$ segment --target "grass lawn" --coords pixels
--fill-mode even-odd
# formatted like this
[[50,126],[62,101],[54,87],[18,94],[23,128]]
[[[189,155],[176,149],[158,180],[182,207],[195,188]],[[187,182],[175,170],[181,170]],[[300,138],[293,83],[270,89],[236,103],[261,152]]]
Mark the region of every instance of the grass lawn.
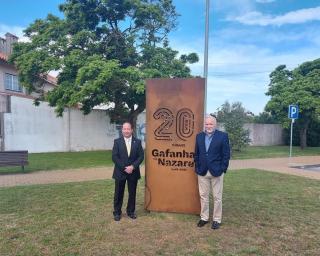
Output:
[[0,255],[143,255],[306,255],[320,255],[319,239],[320,235],[320,181],[269,172],[252,170],[231,171],[225,176],[223,216],[223,223],[220,230],[211,230],[209,224],[200,229],[195,226],[199,216],[167,213],[148,213],[143,210],[143,181],[139,182],[137,201],[138,220],[132,220],[124,216],[120,222],[114,222],[112,216],[113,180],[91,182],[0,188]]
[[[235,150],[232,155],[232,159],[246,159],[265,158],[284,157],[288,157],[289,155],[289,146],[250,146],[241,152],[237,152]],[[292,153],[292,157],[297,156],[320,155],[320,147],[309,147],[302,150],[298,147],[293,147]]]
[[[111,151],[97,151],[75,152],[45,153],[33,153],[29,154],[29,165],[24,168],[26,173],[45,170],[57,170],[79,168],[85,168],[105,166],[112,166]],[[252,146],[241,152],[233,152],[232,159],[243,159],[264,158],[283,157],[287,157],[289,153],[289,146],[260,146],[262,147]],[[293,147],[293,156],[316,155],[320,155],[320,147],[307,148],[303,151],[298,147]],[[22,173],[21,167],[0,167],[0,174],[18,173]]]
[[[107,151],[97,151],[75,152],[69,152],[47,153],[30,153],[28,159],[29,157],[29,165],[25,167],[25,172],[32,172],[46,170],[57,170],[79,168],[84,168],[104,166],[112,166],[111,151],[109,150]],[[2,167],[0,170],[0,174],[13,173],[22,173],[21,167]]]

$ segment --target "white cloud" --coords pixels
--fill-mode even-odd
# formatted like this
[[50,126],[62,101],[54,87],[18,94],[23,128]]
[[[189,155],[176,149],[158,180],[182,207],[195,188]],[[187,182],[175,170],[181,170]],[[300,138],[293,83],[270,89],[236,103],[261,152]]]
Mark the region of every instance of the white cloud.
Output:
[[261,25],[259,26],[275,25],[280,26],[286,24],[297,24],[304,23],[312,21],[320,21],[320,7],[316,7],[314,8],[300,9],[300,10],[289,12],[283,15],[276,16],[266,15],[256,11],[247,12],[245,15],[234,17],[229,16],[226,20],[232,21],[236,21],[243,24],[250,25]]
[[[290,43],[297,42],[301,40],[304,40],[317,44],[319,43],[319,34],[318,29],[313,27],[309,27],[303,31],[295,29],[283,31],[284,30],[278,29],[270,30],[269,28],[267,32],[265,27],[250,27],[250,29],[246,28],[229,28],[221,30],[216,33],[219,40],[228,41],[239,41],[245,44],[249,43],[253,43],[257,44],[258,43],[263,44],[268,43],[269,45],[290,42]],[[262,36],[256,36],[260,34]]]
[[[277,54],[269,50],[262,47],[249,47],[237,45],[230,45],[223,49],[215,49],[210,57],[209,62],[209,67],[208,86],[208,95],[216,99],[213,101],[207,101],[207,106],[208,110],[213,110],[217,108],[227,99],[231,102],[238,101],[242,102],[246,109],[253,111],[256,114],[263,111],[263,109],[269,98],[265,94],[268,88],[269,80],[269,75],[279,64],[286,64],[290,70],[307,61],[313,60],[318,57],[314,52],[319,52],[319,48],[307,48],[298,50],[294,52]],[[221,71],[220,76],[214,71]]]
[[4,35],[8,32],[19,37],[19,41],[23,41],[24,42],[29,40],[27,38],[23,36],[23,30],[25,29],[24,27],[16,26],[11,26],[4,24],[0,24],[0,37],[4,37]]
[[214,0],[216,1],[211,1],[211,9],[213,9],[218,12],[225,11],[231,12],[242,13],[248,12],[254,10],[255,8],[254,2],[251,0],[231,0],[225,1],[227,0]]
[[262,112],[268,99],[268,97],[264,94],[267,90],[268,78],[267,76],[256,76],[255,80],[250,81],[242,80],[236,77],[231,78],[233,79],[224,78],[220,78],[212,77],[209,75],[208,79],[207,96],[207,112],[215,112],[225,101],[234,102],[241,102],[246,109],[251,111],[257,114]]
[[[227,100],[230,102],[241,101],[245,108],[257,114],[262,112],[269,98],[264,94],[267,92],[269,81],[269,75],[278,65],[285,64],[291,70],[306,61],[310,61],[319,58],[319,45],[307,45],[299,47],[292,51],[285,51],[281,52],[275,51],[267,44],[259,46],[251,44],[240,44],[233,40],[233,43],[228,43],[214,35],[209,49],[209,68],[208,72],[207,105],[207,110],[212,113]],[[172,41],[172,47],[182,53],[197,52],[200,58],[199,62],[190,66],[194,75],[203,75],[203,39],[196,41],[182,42]]]

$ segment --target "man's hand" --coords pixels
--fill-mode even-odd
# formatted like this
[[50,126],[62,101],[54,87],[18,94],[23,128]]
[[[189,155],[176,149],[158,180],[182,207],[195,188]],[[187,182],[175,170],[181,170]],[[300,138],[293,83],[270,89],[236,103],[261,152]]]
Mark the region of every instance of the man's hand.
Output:
[[131,165],[124,168],[126,169],[124,171],[129,174],[131,174],[133,171],[134,167]]

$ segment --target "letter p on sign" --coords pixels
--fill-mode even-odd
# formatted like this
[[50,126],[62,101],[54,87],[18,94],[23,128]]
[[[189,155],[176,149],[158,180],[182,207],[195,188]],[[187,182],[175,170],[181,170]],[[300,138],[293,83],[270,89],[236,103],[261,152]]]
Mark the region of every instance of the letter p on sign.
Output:
[[293,119],[298,119],[299,109],[298,105],[289,105],[288,114],[288,118]]

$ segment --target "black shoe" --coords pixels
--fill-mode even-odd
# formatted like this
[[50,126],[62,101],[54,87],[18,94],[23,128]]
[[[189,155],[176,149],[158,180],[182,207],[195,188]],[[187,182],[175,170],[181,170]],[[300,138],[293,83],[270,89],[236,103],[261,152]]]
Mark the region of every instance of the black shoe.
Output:
[[213,221],[211,228],[214,229],[219,229],[220,227],[220,223],[216,222],[218,221]]
[[121,215],[114,215],[114,220],[116,221],[120,221],[121,217]]
[[205,220],[200,219],[197,225],[198,227],[202,227],[209,222],[207,221],[203,221]]
[[128,214],[128,217],[132,219],[137,219],[137,215],[134,213],[130,214]]

